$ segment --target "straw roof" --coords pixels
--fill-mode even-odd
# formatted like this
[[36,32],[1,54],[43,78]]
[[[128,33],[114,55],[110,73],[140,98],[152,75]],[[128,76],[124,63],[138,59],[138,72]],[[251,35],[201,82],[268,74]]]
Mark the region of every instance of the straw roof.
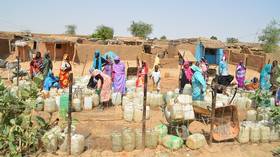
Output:
[[192,51],[181,49],[178,50],[181,55],[183,56],[184,60],[195,62],[196,60],[194,56],[191,52]]

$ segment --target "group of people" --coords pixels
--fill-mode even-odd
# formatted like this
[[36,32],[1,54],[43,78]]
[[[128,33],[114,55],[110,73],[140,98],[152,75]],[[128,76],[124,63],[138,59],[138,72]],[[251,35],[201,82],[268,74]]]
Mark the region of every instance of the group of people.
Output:
[[94,55],[93,62],[92,66],[90,70],[91,78],[88,84],[89,89],[90,88],[95,89],[96,93],[100,96],[100,101],[103,103],[98,107],[103,110],[104,105],[108,105],[111,97],[112,90],[113,88],[113,92],[117,92],[122,94],[123,96],[126,92],[126,85],[125,64],[122,62],[118,56],[116,56],[113,58],[109,57],[111,56],[106,56],[106,58],[102,57],[100,52],[96,51]]
[[[40,52],[37,52],[33,57],[32,61],[30,63],[30,73],[31,79],[35,78],[36,77],[42,77],[42,81],[43,89],[48,91],[52,87],[60,88],[64,88],[68,87],[69,81],[69,74],[72,69],[69,59],[68,53],[63,56],[63,60],[60,69],[59,78],[55,77],[52,71],[53,69],[53,64],[49,53],[47,51],[42,59],[41,54]],[[38,84],[41,85],[41,84],[42,83]]]
[[[276,60],[271,64],[266,64],[263,68],[260,75],[259,80],[256,76],[249,81],[246,81],[246,67],[243,61],[239,61],[241,62],[236,66],[235,78],[237,83],[237,87],[241,89],[248,90],[255,90],[259,89],[266,90],[271,90],[275,95],[280,86],[280,66]],[[184,88],[186,84],[190,84],[192,87],[192,96],[193,100],[203,100],[205,94],[206,88],[206,84],[208,77],[208,72],[209,67],[207,61],[203,58],[199,61],[194,64],[186,60],[179,54],[179,63],[181,70],[179,81],[180,85],[179,84],[180,93],[182,93]],[[225,87],[230,86],[235,76],[229,74],[229,69],[226,56],[223,56],[219,63],[218,74],[215,79],[219,85],[221,85]]]
[[197,62],[194,64],[186,60],[180,61],[181,65],[180,64],[181,69],[180,80],[179,92],[182,93],[184,88],[186,84],[191,84],[192,88],[192,99],[195,100],[203,100],[206,92],[206,86],[207,74],[208,65],[206,61],[204,59],[199,62]]

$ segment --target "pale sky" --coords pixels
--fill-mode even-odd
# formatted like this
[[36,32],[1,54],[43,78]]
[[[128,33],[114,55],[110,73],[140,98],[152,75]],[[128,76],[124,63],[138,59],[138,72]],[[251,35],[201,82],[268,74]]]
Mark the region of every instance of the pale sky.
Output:
[[219,39],[224,40],[228,37],[235,37],[242,41],[258,42],[257,37],[265,26],[273,19],[280,20],[280,0],[98,0],[11,0],[2,0],[0,8],[0,31],[15,31],[30,30],[37,33],[64,33],[66,24],[76,24],[78,34],[87,35],[93,33],[96,27],[102,24],[114,28],[115,36],[129,36],[128,28],[132,21],[142,21],[152,24],[154,30],[150,37],[159,37],[165,34],[169,39],[199,37],[199,36],[208,37],[215,35]]

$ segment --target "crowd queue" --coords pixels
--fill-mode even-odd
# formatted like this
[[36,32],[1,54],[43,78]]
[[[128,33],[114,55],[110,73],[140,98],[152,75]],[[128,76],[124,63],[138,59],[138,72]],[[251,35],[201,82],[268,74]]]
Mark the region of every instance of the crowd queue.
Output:
[[[125,65],[118,56],[111,57],[108,55],[104,58],[99,51],[95,51],[93,58],[93,62],[89,71],[91,75],[88,85],[88,87],[94,90],[100,97],[101,104],[100,108],[102,109],[104,105],[108,105],[110,98],[112,92],[117,92],[126,95],[126,69]],[[57,77],[52,73],[53,65],[49,53],[45,53],[43,58],[41,57],[41,53],[37,52],[30,63],[30,74],[32,79],[41,75],[43,82],[42,86],[44,90],[49,90],[53,87],[58,88],[67,88],[69,85],[69,75],[72,70],[72,67],[67,54],[63,55],[63,60],[60,67],[59,76]],[[199,62],[191,62],[183,58],[179,52],[179,65],[181,70],[179,80],[179,92],[182,93],[186,84],[190,84],[192,87],[192,96],[193,100],[203,100],[206,93],[209,66],[206,59],[202,58]],[[273,61],[273,63],[264,65],[262,69],[259,78],[254,76],[250,81],[246,81],[246,67],[242,61],[236,67],[235,77],[238,88],[246,90],[255,90],[259,89],[266,90],[271,90],[275,95],[280,85],[280,80],[278,80],[280,75],[280,67],[277,61]],[[230,75],[226,56],[223,56],[219,64],[217,79],[217,83],[224,86],[230,86],[235,76]],[[152,71],[149,75],[153,83],[153,90],[160,92],[160,87],[161,74],[160,71],[160,60],[158,56],[156,56]],[[144,87],[145,76],[149,70],[146,62],[140,61],[137,57],[137,67],[138,67],[136,83],[136,87]]]

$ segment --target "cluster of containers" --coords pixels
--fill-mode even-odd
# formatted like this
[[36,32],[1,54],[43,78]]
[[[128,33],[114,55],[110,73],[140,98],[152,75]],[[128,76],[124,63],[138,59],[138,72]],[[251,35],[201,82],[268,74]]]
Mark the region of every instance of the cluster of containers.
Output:
[[257,110],[251,109],[247,111],[246,117],[246,121],[243,121],[240,126],[240,130],[238,138],[239,143],[246,143],[250,142],[254,143],[263,142],[269,142],[278,141],[279,139],[279,135],[280,127],[272,125],[269,118],[270,107],[258,107],[258,109]]
[[[168,135],[168,129],[165,125],[161,124],[158,125],[151,129],[147,129],[146,131],[145,138],[145,143],[143,144],[142,137],[142,130],[140,129],[123,128],[121,132],[116,131],[111,134],[112,150],[114,152],[126,151],[129,152],[135,150],[143,149],[143,146],[146,148],[155,149],[160,144],[171,150],[176,150],[180,148],[181,148],[184,143],[183,139],[177,136],[172,135]],[[188,137],[186,141],[186,146],[192,149],[198,149],[202,147],[206,144],[206,140],[204,136],[201,134],[193,134]]]
[[[67,142],[67,128],[63,130],[58,126],[57,126],[46,132],[42,138],[43,145],[46,152],[52,153],[57,151],[58,149],[61,151],[66,152],[68,147]],[[80,155],[85,149],[85,138],[83,135],[75,133],[75,129],[76,128],[72,127],[71,143],[71,154],[74,155]]]

